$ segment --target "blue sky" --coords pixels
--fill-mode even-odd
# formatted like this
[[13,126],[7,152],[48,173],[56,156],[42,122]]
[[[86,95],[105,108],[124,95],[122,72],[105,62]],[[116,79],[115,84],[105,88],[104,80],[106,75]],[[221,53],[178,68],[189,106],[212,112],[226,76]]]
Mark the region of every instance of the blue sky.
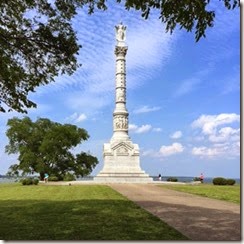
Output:
[[[239,10],[229,11],[223,8],[221,2],[217,1],[212,6],[216,12],[216,17],[214,27],[207,30],[207,37],[195,43],[194,34],[177,30],[171,35],[165,32],[164,27],[158,18],[157,12],[153,12],[148,21],[142,19],[139,12],[124,10],[122,5],[113,5],[105,12],[97,11],[92,15],[88,15],[85,9],[81,10],[72,22],[77,32],[79,41],[82,46],[78,59],[82,66],[71,76],[57,77],[56,82],[39,88],[30,96],[38,105],[37,109],[28,109],[28,116],[35,120],[39,117],[48,118],[59,123],[70,123],[86,129],[91,137],[88,141],[75,148],[73,152],[88,151],[99,158],[99,163],[91,175],[95,175],[102,169],[103,163],[102,152],[104,143],[108,143],[112,136],[112,114],[114,109],[115,91],[115,61],[114,50],[116,42],[115,37],[115,27],[121,20],[127,27],[127,108],[129,112],[129,134],[133,142],[139,144],[141,165],[142,169],[151,175],[184,176],[199,176],[202,171],[206,177],[214,177],[218,176],[240,178],[240,23]],[[6,173],[10,165],[16,162],[17,155],[6,155],[3,148],[9,142],[5,135],[7,120],[14,116],[23,117],[24,115],[14,112],[0,115],[0,174]]]

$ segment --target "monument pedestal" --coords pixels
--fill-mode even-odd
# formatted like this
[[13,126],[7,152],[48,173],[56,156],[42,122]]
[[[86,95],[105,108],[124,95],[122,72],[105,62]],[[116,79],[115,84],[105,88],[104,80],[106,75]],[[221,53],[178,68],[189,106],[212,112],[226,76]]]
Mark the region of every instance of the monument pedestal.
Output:
[[148,177],[150,176],[144,172],[140,167],[139,148],[137,144],[133,144],[130,140],[124,141],[118,141],[112,142],[112,139],[110,143],[104,143],[104,167],[100,172],[94,179],[95,181],[102,182],[119,182],[121,183],[126,182],[143,183],[152,182],[152,178]]

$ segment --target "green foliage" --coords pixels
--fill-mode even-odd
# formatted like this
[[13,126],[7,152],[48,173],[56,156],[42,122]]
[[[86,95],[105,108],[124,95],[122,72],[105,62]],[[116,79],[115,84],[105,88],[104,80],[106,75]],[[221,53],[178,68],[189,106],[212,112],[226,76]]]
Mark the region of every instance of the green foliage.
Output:
[[[36,104],[28,98],[29,93],[34,92],[37,87],[52,82],[57,75],[64,74],[71,74],[80,66],[77,62],[77,57],[80,46],[78,42],[76,34],[72,26],[71,20],[77,13],[77,9],[88,6],[88,14],[94,13],[96,9],[107,10],[106,0],[91,0],[87,1],[76,0],[68,1],[56,0],[52,1],[44,0],[38,1],[22,0],[10,1],[0,1],[0,94],[0,112],[15,110],[26,114],[27,108],[36,107]],[[166,31],[172,33],[177,26],[189,32],[195,31],[195,37],[196,41],[205,36],[206,29],[214,25],[215,12],[209,8],[211,0],[145,0],[141,1],[135,0],[125,0],[123,3],[126,10],[135,9],[140,12],[143,18],[148,19],[152,9],[157,9],[159,12],[159,17],[165,25]],[[220,0],[227,9],[233,9],[240,6],[240,0]],[[121,0],[117,0],[113,2],[121,3]]]
[[26,179],[22,179],[21,178],[20,183],[22,183],[22,185],[26,185],[27,181]]
[[212,182],[213,182],[214,185],[227,185],[227,182],[225,178],[221,177],[217,177],[215,178],[214,178]]
[[26,112],[26,108],[36,107],[35,103],[27,98],[28,93],[33,92],[36,87],[52,82],[57,75],[62,74],[71,74],[79,67],[76,56],[80,47],[77,41],[76,34],[71,24],[71,19],[76,13],[74,8],[82,6],[81,1],[66,1],[66,5],[59,0],[53,1],[51,5],[49,0],[38,1],[20,0],[14,1],[1,1],[0,4],[1,13],[0,18],[0,55],[1,59],[0,64],[0,112],[6,110],[2,104],[3,102],[11,110],[15,110],[19,112]]
[[[189,32],[195,31],[195,40],[198,41],[205,36],[206,29],[214,26],[215,11],[210,9],[210,4],[211,0],[192,0],[194,1],[186,0],[147,0],[142,1],[134,0],[125,0],[125,7],[127,10],[134,9],[141,12],[142,18],[148,19],[150,15],[151,9],[157,9],[159,12],[159,18],[165,25],[166,32],[172,33],[177,26],[181,29],[185,29],[188,33]],[[225,7],[230,10],[240,6],[240,0],[219,0],[223,2]],[[106,6],[104,3],[104,0],[101,0],[97,3],[102,3],[101,5],[105,10]],[[118,3],[122,2],[121,0],[117,0]]]
[[21,178],[20,183],[22,183],[22,185],[38,185],[39,181],[39,180],[35,178],[31,178],[29,177],[27,178],[22,179]]
[[173,228],[118,193],[107,186],[98,185],[74,186],[37,186],[24,187],[14,184],[3,186],[5,184],[0,184],[0,214],[1,218],[0,225],[0,240],[51,240],[55,241],[66,240],[72,241],[91,240],[102,241],[113,240],[117,241],[140,240],[187,240],[188,238]]
[[14,164],[10,166],[8,171],[7,174],[9,177],[19,177],[19,175],[18,164]]
[[237,182],[233,179],[226,179],[222,177],[217,177],[213,179],[213,184],[216,185],[233,185]]
[[193,181],[201,181],[200,177],[194,177]]
[[59,181],[59,178],[56,176],[50,176],[48,179],[48,181]]
[[174,177],[170,177],[166,180],[169,182],[178,182],[178,179]]
[[38,185],[39,181],[39,179],[35,179],[37,178],[33,179],[33,183],[34,185]]
[[26,178],[26,185],[32,185],[33,184],[33,180],[30,178]]
[[66,173],[63,180],[66,181],[75,181],[76,179],[74,175],[68,172],[69,173]]
[[15,164],[10,167],[9,171],[28,173],[32,173],[35,172],[40,174],[40,178],[44,179],[44,173],[55,176],[62,180],[64,176],[67,172],[73,172],[77,176],[84,176],[90,174],[92,170],[98,162],[97,158],[81,151],[78,155],[73,155],[70,150],[71,149],[89,138],[87,131],[74,125],[68,124],[63,125],[59,123],[53,122],[48,119],[40,118],[34,123],[29,117],[24,117],[23,119],[15,118],[9,119],[7,125],[9,127],[6,134],[9,139],[9,144],[5,147],[7,154],[19,154],[18,159],[20,164]]
[[234,179],[226,179],[226,185],[234,185],[236,182]]

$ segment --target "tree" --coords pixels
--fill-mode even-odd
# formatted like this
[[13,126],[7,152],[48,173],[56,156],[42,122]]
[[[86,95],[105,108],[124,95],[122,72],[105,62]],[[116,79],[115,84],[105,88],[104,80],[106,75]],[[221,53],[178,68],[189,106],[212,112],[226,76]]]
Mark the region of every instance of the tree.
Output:
[[89,138],[87,131],[74,125],[68,124],[63,125],[59,123],[53,122],[45,118],[40,118],[33,122],[28,116],[22,119],[16,118],[9,119],[7,125],[9,127],[6,134],[9,139],[9,143],[5,149],[8,154],[19,154],[18,159],[19,163],[10,166],[9,170],[9,174],[11,173],[17,175],[21,172],[24,174],[39,173],[42,180],[45,173],[56,176],[62,180],[66,173],[72,173],[77,176],[84,176],[90,174],[92,170],[98,162],[97,158],[84,152],[73,155],[70,150],[82,142]]
[[[78,44],[76,34],[72,27],[71,21],[76,14],[76,9],[88,6],[88,13],[91,14],[96,9],[107,10],[106,0],[56,0],[52,1],[46,0],[4,0],[0,2],[0,111],[3,112],[14,110],[27,114],[27,108],[36,107],[36,104],[28,99],[28,94],[35,91],[36,87],[47,84],[54,81],[55,77],[61,74],[67,74],[71,75],[79,66],[77,62],[77,57],[80,46]],[[133,8],[141,12],[143,16],[146,20],[150,14],[151,9],[155,9],[159,10],[159,17],[166,27],[166,31],[172,32],[177,26],[191,32],[195,29],[195,37],[196,41],[205,36],[205,32],[208,27],[212,27],[214,23],[215,11],[208,9],[210,0],[124,0],[124,5],[127,10]],[[240,0],[218,0],[223,3],[227,9],[233,9],[240,5]],[[117,0],[114,2],[121,3],[121,0]]]

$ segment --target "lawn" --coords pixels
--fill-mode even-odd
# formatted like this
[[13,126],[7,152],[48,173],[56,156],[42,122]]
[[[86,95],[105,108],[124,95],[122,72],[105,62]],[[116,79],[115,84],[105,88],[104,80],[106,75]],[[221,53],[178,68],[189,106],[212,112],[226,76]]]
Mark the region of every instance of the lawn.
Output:
[[49,186],[45,185],[31,186],[23,186],[19,184],[0,184],[0,239],[3,240],[187,240],[187,238],[177,231],[163,222],[158,218],[150,214],[109,187],[100,185],[68,186]]
[[164,187],[170,189],[189,193],[199,195],[206,197],[227,201],[240,204],[240,185],[228,186],[217,185],[207,184],[200,184],[196,185],[160,185],[160,187]]

